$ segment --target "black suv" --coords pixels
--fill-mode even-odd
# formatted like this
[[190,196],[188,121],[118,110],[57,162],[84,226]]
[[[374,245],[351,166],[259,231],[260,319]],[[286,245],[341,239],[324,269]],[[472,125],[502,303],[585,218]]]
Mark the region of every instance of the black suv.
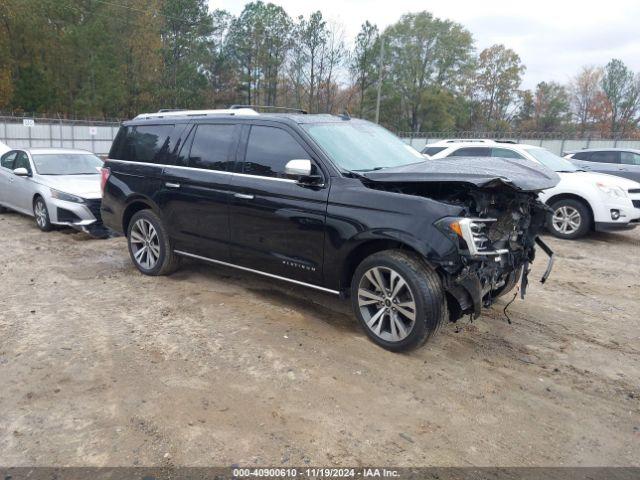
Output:
[[142,115],[122,124],[103,169],[102,219],[107,226],[126,235],[132,262],[145,275],[167,275],[176,269],[182,256],[229,266],[351,298],[353,309],[369,337],[381,347],[398,352],[423,344],[446,319],[454,321],[467,313],[475,315],[522,280],[523,290],[536,242],[547,248],[536,236],[545,222],[546,208],[537,198],[537,192],[559,182],[556,174],[530,163],[499,158],[487,166],[486,159],[454,158],[431,162],[382,127],[344,115],[261,114],[251,109],[162,112]]

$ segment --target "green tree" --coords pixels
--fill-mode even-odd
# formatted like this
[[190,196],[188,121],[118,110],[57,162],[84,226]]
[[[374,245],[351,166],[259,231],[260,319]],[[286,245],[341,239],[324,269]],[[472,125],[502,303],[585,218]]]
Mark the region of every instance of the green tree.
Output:
[[213,31],[213,21],[208,9],[206,0],[163,0],[160,11],[163,21],[161,32],[163,60],[162,84],[163,88],[161,99],[164,107],[184,108],[201,107],[205,97],[208,85],[208,81],[205,72],[205,66],[210,63],[210,56],[212,47],[211,38]]
[[602,81],[602,89],[609,103],[611,132],[614,135],[623,135],[632,127],[636,127],[640,119],[640,75],[635,75],[621,60],[613,59],[605,66]]
[[478,66],[473,83],[473,98],[477,105],[477,121],[481,127],[491,130],[495,129],[500,124],[504,125],[509,118],[509,109],[517,98],[518,89],[522,81],[522,76],[525,70],[520,58],[513,50],[507,48],[503,45],[494,45],[483,50],[478,57]]
[[400,94],[403,116],[408,117],[411,131],[419,131],[423,122],[418,113],[425,108],[423,92],[429,87],[437,87],[457,92],[461,86],[461,81],[472,64],[473,41],[470,33],[459,24],[451,21],[439,19],[427,12],[403,15],[399,21],[385,30],[383,37],[386,44],[385,53],[385,82],[390,83],[396,87]]
[[569,95],[565,87],[555,82],[541,82],[537,85],[534,97],[534,118],[537,131],[548,132],[558,131],[564,124],[570,120],[570,108]]
[[378,81],[378,64],[380,44],[378,27],[367,21],[361,27],[361,29],[356,37],[353,51],[351,55],[349,67],[352,76],[358,89],[359,99],[358,109],[360,117],[364,117],[364,103],[366,91]]

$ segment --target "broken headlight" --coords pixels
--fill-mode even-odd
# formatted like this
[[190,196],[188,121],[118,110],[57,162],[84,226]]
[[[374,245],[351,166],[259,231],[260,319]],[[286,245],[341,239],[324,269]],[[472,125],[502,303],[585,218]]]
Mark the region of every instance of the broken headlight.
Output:
[[500,255],[504,253],[508,253],[508,249],[494,249],[488,236],[488,231],[491,224],[498,220],[490,218],[468,218],[444,218],[437,222],[438,227],[443,231],[450,236],[453,234],[461,240],[463,244],[458,243],[460,250],[467,250],[469,255],[473,256],[490,255]]

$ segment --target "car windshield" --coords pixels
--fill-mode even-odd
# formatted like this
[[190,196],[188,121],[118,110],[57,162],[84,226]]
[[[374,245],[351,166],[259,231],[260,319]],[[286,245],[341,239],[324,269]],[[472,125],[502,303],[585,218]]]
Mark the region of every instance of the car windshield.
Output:
[[103,163],[97,156],[87,153],[59,153],[55,154],[31,154],[37,173],[41,175],[74,175],[99,174]]
[[368,171],[401,166],[426,160],[427,159],[416,150],[385,129],[369,122],[357,121],[346,121],[342,123],[308,124],[303,126],[317,143],[322,147],[337,166],[350,171]]
[[557,172],[575,172],[581,170],[568,160],[561,157],[543,148],[528,148],[527,152],[546,167]]

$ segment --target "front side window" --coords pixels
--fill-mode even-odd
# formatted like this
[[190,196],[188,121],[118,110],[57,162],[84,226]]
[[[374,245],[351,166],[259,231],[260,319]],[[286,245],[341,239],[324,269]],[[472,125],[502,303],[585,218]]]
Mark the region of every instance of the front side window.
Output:
[[430,147],[426,146],[422,151],[422,153],[427,155],[432,156],[446,149],[448,147]]
[[573,155],[572,158],[578,160],[589,161],[591,158],[591,152],[578,152]]
[[621,162],[622,164],[631,165],[636,165],[640,166],[640,154],[639,154],[632,152],[621,152]]
[[158,125],[141,125],[121,127],[110,152],[109,158],[113,159],[126,160],[134,162],[151,163],[164,163],[174,146],[172,144],[172,134],[174,130],[174,125],[170,124],[162,124]]
[[16,157],[15,158],[13,166],[13,169],[22,168],[26,169],[29,173],[33,173],[32,172],[29,160],[27,154],[24,152],[18,152]]
[[78,175],[99,174],[103,163],[97,156],[88,153],[84,154],[68,153],[58,153],[56,154],[33,154],[32,156],[35,168],[38,174],[43,175]]
[[197,127],[191,148],[189,160],[189,166],[191,167],[212,170],[219,170],[224,171],[228,170],[230,156],[232,147],[235,143],[234,130],[236,125],[228,124],[200,124]]
[[597,152],[592,152],[589,161],[593,162],[604,163],[619,163],[619,152],[615,151],[601,151]]
[[350,120],[350,121],[327,123],[309,123],[302,126],[338,167],[352,171],[368,171],[395,167],[427,161],[422,154],[385,129],[369,122]]
[[533,158],[546,167],[557,172],[574,172],[580,170],[573,163],[566,159],[554,154],[546,149],[537,147],[533,147],[525,149]]
[[243,168],[243,173],[252,175],[272,177],[285,178],[285,165],[292,159],[311,159],[307,153],[291,134],[281,128],[253,125],[251,129]]
[[13,166],[15,158],[17,154],[17,152],[13,151],[14,152],[9,152],[3,155],[1,159],[0,164],[3,167],[8,169],[13,170]]
[[497,157],[513,159],[524,159],[524,157],[518,153],[510,149],[502,148],[493,148],[492,151],[492,157]]
[[491,149],[486,147],[464,147],[466,148],[461,148],[453,152],[448,156],[457,157],[491,157]]

